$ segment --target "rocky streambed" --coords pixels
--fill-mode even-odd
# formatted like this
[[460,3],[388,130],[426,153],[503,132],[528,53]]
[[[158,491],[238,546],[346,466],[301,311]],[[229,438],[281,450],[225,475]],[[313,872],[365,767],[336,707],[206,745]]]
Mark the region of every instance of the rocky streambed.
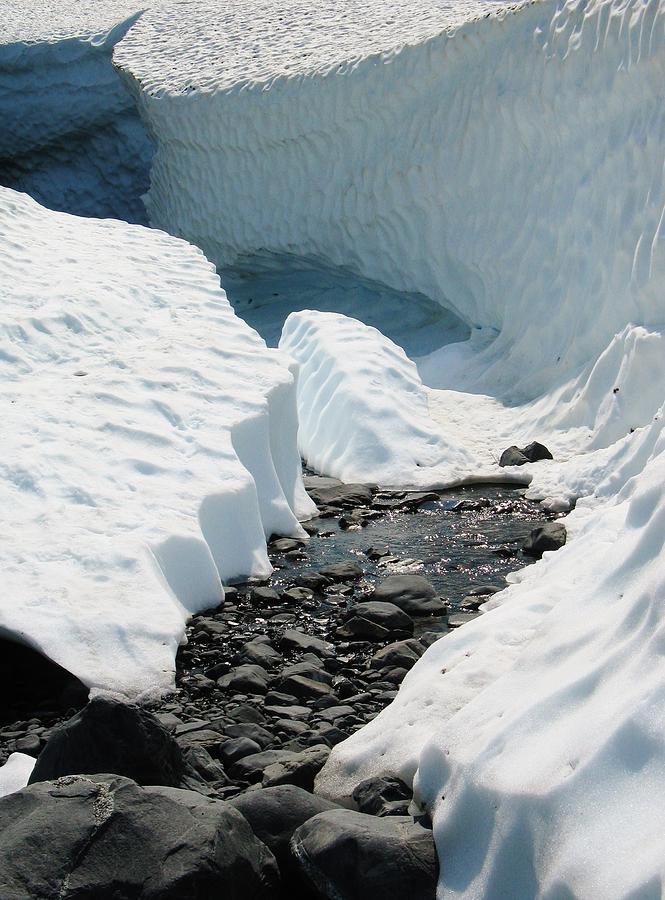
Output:
[[[307,524],[308,542],[275,536],[268,547],[275,571],[268,583],[241,583],[228,588],[223,606],[195,615],[187,626],[187,641],[178,652],[175,694],[141,709],[101,699],[91,702],[72,718],[84,700],[66,683],[56,698],[36,700],[33,693],[14,705],[24,716],[0,727],[0,756],[19,750],[39,757],[32,779],[45,810],[61,805],[62,791],[71,800],[71,787],[45,788],[64,776],[88,776],[73,789],[79,804],[99,803],[101,797],[127,798],[129,819],[136,804],[165,805],[155,785],[181,790],[167,797],[185,819],[197,804],[229,801],[250,825],[252,835],[229,845],[257,881],[254,893],[228,893],[232,896],[326,897],[331,896],[434,897],[437,863],[428,822],[411,803],[411,788],[391,775],[360,784],[352,799],[358,811],[342,810],[313,794],[314,780],[333,747],[375,717],[394,698],[403,678],[431,643],[478,614],[478,607],[505,584],[506,575],[566,538],[560,523],[546,524],[545,544],[530,537],[544,522],[543,510],[510,486],[474,486],[446,492],[384,492],[367,485],[346,485],[310,474],[306,482],[321,515]],[[200,875],[201,856],[193,845],[183,858],[191,881],[153,894],[141,893],[147,874],[136,873],[130,890],[117,896],[209,897]],[[163,822],[145,853],[169,853],[176,837]],[[108,875],[94,867],[84,876],[95,885],[91,896],[106,897]],[[74,853],[75,840],[59,850],[64,861]],[[219,816],[226,836],[236,826]],[[217,871],[222,863],[207,860],[203,868]],[[14,817],[21,815],[20,799],[13,799]],[[236,877],[222,866],[225,883]],[[48,834],[59,818],[49,814]],[[377,868],[372,859],[393,860]]]

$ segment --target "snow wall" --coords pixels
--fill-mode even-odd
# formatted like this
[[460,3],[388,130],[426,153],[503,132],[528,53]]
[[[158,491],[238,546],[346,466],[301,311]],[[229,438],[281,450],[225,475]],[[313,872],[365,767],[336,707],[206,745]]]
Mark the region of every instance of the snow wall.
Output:
[[157,141],[146,208],[152,223],[197,243],[216,264],[230,263],[241,254],[261,250],[298,254],[342,266],[400,290],[422,292],[497,339],[486,352],[486,386],[514,401],[534,398],[566,374],[595,359],[627,322],[650,326],[662,321],[659,289],[665,271],[664,210],[665,117],[662,100],[665,66],[663,0],[546,0],[512,9],[464,2],[448,8],[425,2],[399,9],[384,2],[340,5],[331,0],[315,5],[293,0],[277,8],[266,0],[208,3],[169,4],[147,11],[116,47],[113,60],[127,80]]
[[212,266],[198,249],[158,231],[111,220],[84,219],[46,210],[25,195],[0,187],[0,404],[3,426],[0,493],[4,529],[0,549],[0,634],[27,643],[92,687],[135,697],[164,692],[173,686],[175,655],[189,614],[221,603],[224,581],[246,575],[265,577],[271,572],[265,541],[273,533],[305,536],[297,518],[311,515],[314,507],[304,491],[296,442],[297,421],[293,362],[278,351],[268,349],[258,335],[233,313]]
[[112,217],[147,225],[147,216],[141,198],[149,185],[149,170],[153,147],[133,100],[110,62],[114,44],[124,35],[143,7],[134,0],[105,0],[104,4],[89,0],[57,2],[13,0],[0,0],[0,18],[3,23],[0,45],[0,184],[28,193],[48,208],[85,216]]

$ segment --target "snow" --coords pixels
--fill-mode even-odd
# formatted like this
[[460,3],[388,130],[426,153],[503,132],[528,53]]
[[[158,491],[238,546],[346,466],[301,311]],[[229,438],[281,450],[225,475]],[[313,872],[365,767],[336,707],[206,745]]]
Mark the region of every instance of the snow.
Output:
[[19,752],[15,752],[10,755],[6,763],[0,767],[0,798],[19,790],[26,786],[35,764],[35,758]]
[[458,447],[455,433],[445,437],[429,415],[427,397],[415,365],[400,348],[376,329],[344,315],[318,311],[291,313],[284,326],[279,347],[298,362],[297,396],[300,452],[311,467],[346,482],[366,482],[384,485],[428,487],[438,483],[454,483],[477,475],[473,458]]
[[231,309],[212,266],[197,249],[162,233],[120,222],[84,219],[47,211],[25,195],[0,188],[0,380],[2,384],[3,452],[0,467],[0,494],[5,528],[0,548],[3,588],[0,598],[0,630],[30,644],[96,690],[116,691],[132,697],[163,692],[173,686],[174,656],[188,615],[222,601],[221,582],[240,576],[270,574],[265,541],[272,532],[303,536],[298,518],[312,514],[313,506],[303,489],[296,443],[296,405],[291,361],[266,345]]
[[137,0],[113,0],[102,3],[91,0],[30,0],[0,0],[0,17],[4,23],[0,40],[0,114],[3,126],[0,136],[0,184],[25,192],[50,208],[81,215],[102,217],[111,216],[133,222],[148,223],[141,196],[148,188],[152,145],[131,98],[111,64],[113,47],[145,7]]

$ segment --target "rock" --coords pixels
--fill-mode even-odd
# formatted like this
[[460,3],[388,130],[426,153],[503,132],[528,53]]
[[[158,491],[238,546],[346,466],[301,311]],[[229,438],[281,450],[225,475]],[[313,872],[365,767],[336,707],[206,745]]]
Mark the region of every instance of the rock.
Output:
[[330,753],[329,747],[325,745],[315,745],[299,753],[294,753],[290,759],[283,759],[264,768],[262,781],[264,788],[287,784],[295,785],[308,791],[313,791],[315,777],[325,764]]
[[301,662],[295,663],[284,668],[280,673],[280,678],[283,679],[296,675],[302,675],[308,678],[328,684],[332,684],[332,675],[323,668],[320,658],[314,657],[311,661],[303,659]]
[[381,642],[389,639],[391,634],[386,628],[361,616],[353,616],[344,623],[341,627],[337,628],[335,633],[337,637],[346,640],[354,640],[374,642]]
[[283,761],[291,761],[294,755],[291,751],[285,750],[268,750],[246,756],[234,762],[228,769],[229,774],[232,778],[253,783],[261,781],[264,769],[273,764]]
[[236,724],[224,726],[223,730],[223,734],[230,738],[244,737],[256,742],[259,746],[261,750],[267,749],[273,742],[273,737],[271,733],[260,725],[252,723],[238,723]]
[[503,451],[498,464],[503,467],[510,466],[518,466],[543,460],[549,460],[553,459],[551,452],[542,444],[538,442],[532,442],[522,449],[514,445]]
[[529,460],[521,450],[517,446],[513,445],[502,452],[499,461],[499,467],[521,466],[529,462]]
[[354,789],[352,796],[361,813],[382,817],[392,815],[404,816],[408,814],[408,808],[413,795],[412,790],[399,778],[392,776],[385,776],[366,779]]
[[376,652],[372,657],[370,661],[370,667],[377,669],[382,669],[403,668],[408,669],[412,668],[424,652],[424,648],[419,641],[413,639],[393,643]]
[[541,558],[544,552],[557,550],[564,546],[567,538],[567,534],[565,526],[560,522],[551,522],[533,530],[522,549],[524,554],[538,559]]
[[321,681],[306,677],[303,675],[291,675],[286,678],[282,679],[280,683],[281,688],[298,699],[316,699],[320,697],[330,695],[332,691],[331,687]]
[[438,866],[432,832],[407,817],[379,818],[344,809],[321,812],[297,828],[291,840],[291,850],[306,882],[310,883],[319,897],[333,897],[345,900],[367,900],[374,897],[383,900],[434,900],[438,876]]
[[390,576],[379,580],[376,584],[372,600],[379,602],[390,602],[410,615],[445,615],[447,607],[445,603],[437,597],[435,589],[422,575],[407,575]]
[[142,788],[129,779],[113,775],[70,776],[55,782],[37,783],[0,800],[0,895],[4,898],[40,898],[46,900],[133,898],[148,900],[207,900],[211,897],[223,897],[227,900],[269,900],[276,895],[279,878],[274,856],[255,836],[241,813],[231,805],[172,788]]
[[279,604],[281,602],[279,593],[273,588],[267,587],[258,587],[253,589],[252,594],[252,598],[256,605],[262,608]]
[[190,777],[198,778],[185,761],[177,742],[151,713],[136,706],[97,696],[72,718],[63,724],[55,727],[31,774],[30,783],[52,780],[66,775],[108,773],[123,775],[142,785],[166,785],[177,787],[187,784]]
[[314,592],[321,592],[332,583],[331,580],[317,573],[308,573],[297,576],[295,579],[296,584]]
[[306,488],[313,501],[319,506],[325,506],[337,508],[348,508],[368,505],[372,502],[373,492],[371,486],[359,484],[333,484],[331,479],[326,479],[327,483],[321,482],[306,481]]
[[16,740],[14,747],[15,751],[31,755],[35,755],[39,753],[42,742],[39,736],[33,734],[29,734]]
[[234,708],[225,710],[225,715],[229,718],[236,722],[243,723],[250,723],[261,724],[265,722],[265,717],[257,708],[246,704],[241,704]]
[[391,552],[387,545],[373,545],[364,550],[369,559],[375,561],[380,559],[383,557],[391,555]]
[[314,592],[310,588],[304,587],[293,587],[282,592],[281,597],[283,601],[295,604],[299,604],[311,601],[314,596]]
[[247,756],[259,754],[262,750],[262,746],[255,741],[247,737],[236,737],[223,742],[219,748],[219,755],[225,765],[230,766],[235,762]]
[[227,674],[218,679],[218,684],[222,689],[249,694],[265,694],[268,688],[268,684],[270,677],[268,673],[262,666],[251,664],[244,664],[234,669]]
[[268,549],[269,551],[275,553],[284,553],[302,550],[304,543],[303,541],[291,538],[278,538],[269,542]]
[[188,764],[207,782],[225,782],[227,781],[223,768],[210,754],[204,746],[191,746],[184,751],[184,756]]
[[320,638],[305,633],[295,629],[286,629],[282,635],[280,641],[280,646],[286,650],[299,650],[305,652],[312,652],[324,657],[334,655],[334,648],[332,644]]
[[336,563],[326,566],[320,569],[319,574],[331,580],[333,583],[361,578],[363,575],[363,569],[355,561],[349,560]]
[[[294,785],[288,784],[248,792],[230,800],[229,804],[239,810],[246,819],[257,838],[269,848],[275,856],[285,881],[293,864],[289,846],[290,840],[295,830],[315,815],[338,807],[333,803],[310,793]],[[293,896],[294,891],[284,891],[289,896]]]
[[412,635],[414,628],[413,622],[409,615],[393,603],[387,602],[368,601],[358,603],[351,607],[350,614],[354,617],[360,617],[381,626],[389,632],[399,632],[406,635]]
[[238,654],[236,660],[237,664],[253,664],[268,669],[281,664],[283,657],[278,651],[274,649],[270,643],[261,639],[255,639],[244,644]]

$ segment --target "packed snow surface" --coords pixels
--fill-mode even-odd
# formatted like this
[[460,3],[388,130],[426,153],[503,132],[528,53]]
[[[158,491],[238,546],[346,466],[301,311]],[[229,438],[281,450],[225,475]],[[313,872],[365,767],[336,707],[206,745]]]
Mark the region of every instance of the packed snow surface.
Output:
[[119,222],[82,219],[45,210],[26,196],[0,188],[0,377],[2,384],[3,451],[0,466],[0,500],[5,528],[0,550],[3,587],[0,598],[0,630],[28,643],[93,687],[133,695],[167,689],[172,685],[175,653],[187,614],[221,602],[221,581],[243,575],[267,576],[270,572],[265,539],[272,533],[303,534],[296,517],[311,514],[312,505],[303,490],[296,441],[295,389],[290,360],[271,349],[232,311],[212,266],[197,249],[162,233]]
[[10,755],[6,763],[0,767],[0,797],[2,797],[19,790],[26,786],[35,764],[35,758],[19,752],[15,752]]
[[59,3],[52,0],[0,0],[0,15],[3,25],[0,35],[0,184],[25,192],[50,208],[77,214],[102,217],[111,216],[134,222],[147,222],[141,196],[148,188],[152,145],[131,98],[111,64],[112,49],[146,5],[134,0],[65,0]]

